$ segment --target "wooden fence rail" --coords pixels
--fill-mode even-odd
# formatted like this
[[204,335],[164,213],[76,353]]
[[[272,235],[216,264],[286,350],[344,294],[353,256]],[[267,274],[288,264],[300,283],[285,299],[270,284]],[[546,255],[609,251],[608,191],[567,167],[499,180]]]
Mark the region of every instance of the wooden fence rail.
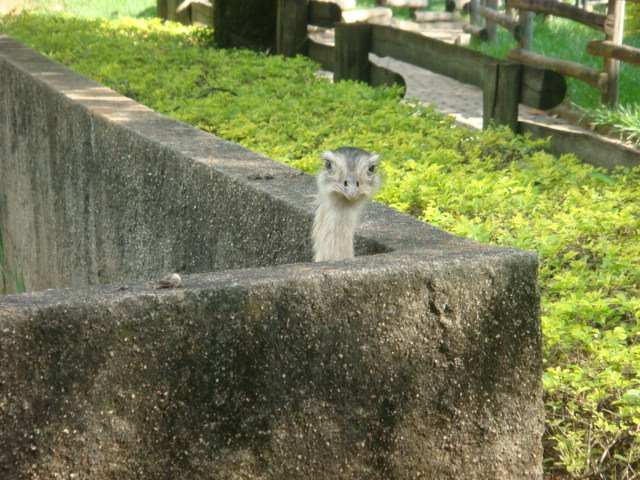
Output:
[[[511,0],[509,7],[519,9],[520,22],[490,7],[494,0],[484,0],[488,6],[481,6],[478,0],[472,0],[472,24],[465,26],[464,30],[486,41],[492,40],[491,27],[497,25],[503,26],[511,31],[519,42],[519,47],[508,54],[509,59],[540,68],[553,70],[580,80],[601,91],[603,104],[615,105],[618,101],[619,61],[640,65],[640,49],[623,45],[624,0],[609,0],[606,15],[587,11],[572,5],[555,0]],[[587,54],[603,57],[604,71],[600,72],[582,64],[552,58],[530,52],[531,48],[532,12],[552,15],[578,22],[605,33],[607,39],[592,41],[587,45]],[[481,16],[486,19],[486,27],[479,26]],[[639,2],[639,0],[627,0]]]
[[501,13],[494,9],[484,6],[480,6],[478,9],[478,13],[483,17],[505,28],[511,32],[518,41],[520,37],[520,26],[518,20],[509,15]]
[[512,0],[510,6],[517,9],[539,13],[548,14],[572,20],[584,24],[593,28],[604,32],[607,27],[612,29],[613,20],[604,15],[592,12],[555,0]]
[[522,49],[513,49],[508,54],[508,59],[530,65],[534,65],[541,68],[546,68],[560,73],[564,75],[576,78],[602,91],[606,91],[607,85],[607,74],[591,68],[579,63],[559,60],[541,55]]
[[625,45],[620,45],[610,41],[592,41],[587,44],[587,51],[590,55],[614,58],[623,61],[637,65],[640,65],[640,49]]
[[337,24],[334,69],[334,80],[348,79],[366,81],[372,84],[388,84],[398,80],[398,76],[369,62],[369,54],[372,53],[380,57],[391,57],[483,89],[485,126],[491,122],[508,125],[515,130],[517,126],[517,115],[519,102],[535,108],[548,109],[560,104],[566,93],[566,83],[563,76],[554,72],[533,67],[517,65],[459,46],[450,44],[412,32],[400,30],[389,26],[362,24]]
[[[371,25],[371,52],[379,56],[388,56],[426,69],[431,71],[480,88],[485,88],[485,65],[498,65],[506,62],[474,50],[450,44],[412,32],[404,31],[381,25]],[[566,83],[561,74],[534,67],[524,67],[521,76],[520,102],[533,108],[548,109],[560,104],[566,93]]]
[[[326,69],[333,71],[335,80],[359,80],[373,85],[404,84],[404,79],[398,74],[376,65],[368,59],[371,53],[381,57],[390,57],[483,89],[484,121],[485,126],[492,122],[517,129],[519,103],[542,109],[548,109],[560,104],[566,93],[566,83],[563,76],[558,73],[534,67],[514,64],[456,45],[449,44],[414,32],[405,31],[389,26],[361,23],[343,23],[338,21],[338,11],[313,0],[278,0],[278,52],[287,55],[304,54],[317,61]],[[326,18],[335,24],[335,46],[317,42],[309,38],[307,25],[328,26]],[[329,9],[333,9],[331,15],[325,14]]]

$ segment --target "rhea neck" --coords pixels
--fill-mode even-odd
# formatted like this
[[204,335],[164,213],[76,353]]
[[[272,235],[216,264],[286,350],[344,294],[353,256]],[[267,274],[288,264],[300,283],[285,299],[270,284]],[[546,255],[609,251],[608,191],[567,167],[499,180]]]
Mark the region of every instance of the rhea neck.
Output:
[[318,197],[313,232],[313,239],[316,253],[314,259],[315,261],[332,260],[340,260],[354,256],[353,241],[355,228],[358,217],[366,201],[365,196],[352,200],[347,199],[344,195],[336,192],[330,192]]

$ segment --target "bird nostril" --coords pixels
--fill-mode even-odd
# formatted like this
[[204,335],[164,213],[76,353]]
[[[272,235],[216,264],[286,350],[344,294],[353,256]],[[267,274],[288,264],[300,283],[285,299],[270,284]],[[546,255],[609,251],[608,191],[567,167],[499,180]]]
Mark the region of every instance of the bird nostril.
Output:
[[348,183],[345,179],[344,184],[345,187],[348,186]]
[[356,186],[359,187],[359,182],[356,182]]

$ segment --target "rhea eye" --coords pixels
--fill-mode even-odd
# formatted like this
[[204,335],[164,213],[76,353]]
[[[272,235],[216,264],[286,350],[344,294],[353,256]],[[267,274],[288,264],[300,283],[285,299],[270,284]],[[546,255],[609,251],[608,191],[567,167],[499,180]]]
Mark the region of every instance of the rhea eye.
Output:
[[369,166],[368,171],[370,173],[375,173],[375,165],[373,164]]
[[328,171],[332,170],[332,164],[328,159],[325,163],[325,166]]

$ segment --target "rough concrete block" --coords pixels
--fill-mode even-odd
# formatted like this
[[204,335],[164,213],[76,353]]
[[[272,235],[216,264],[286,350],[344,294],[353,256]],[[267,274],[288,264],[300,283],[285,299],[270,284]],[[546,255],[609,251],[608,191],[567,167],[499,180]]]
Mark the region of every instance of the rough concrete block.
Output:
[[[453,236],[375,203],[366,213],[357,235],[357,258],[342,262],[310,263],[313,179],[233,144],[164,117],[46,59],[4,36],[0,38],[0,226],[5,234],[6,252],[32,290],[58,289],[0,297],[0,478],[157,479],[241,478],[484,479],[540,479],[542,471],[541,343],[535,254],[482,246]],[[183,274],[184,288],[157,290],[151,281],[175,270]]]

